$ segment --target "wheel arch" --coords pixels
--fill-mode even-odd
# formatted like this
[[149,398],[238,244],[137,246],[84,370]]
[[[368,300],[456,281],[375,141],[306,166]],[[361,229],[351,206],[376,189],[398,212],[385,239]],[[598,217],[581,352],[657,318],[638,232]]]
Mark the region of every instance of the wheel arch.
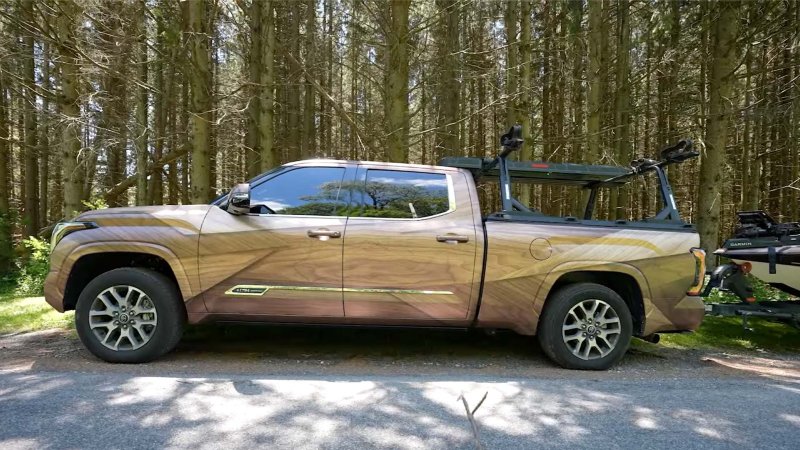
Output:
[[178,257],[168,249],[162,246],[146,243],[116,243],[103,242],[84,245],[75,249],[69,256],[62,267],[60,284],[63,292],[63,307],[65,311],[74,309],[81,292],[88,282],[103,273],[122,267],[135,267],[148,268],[157,272],[161,273],[174,282],[181,296],[185,300],[193,296],[191,284],[185,270]]
[[550,272],[540,287],[537,303],[537,311],[541,312],[547,305],[547,301],[562,287],[577,283],[593,283],[605,286],[617,293],[625,302],[628,306],[633,320],[633,335],[638,336],[643,335],[645,329],[648,307],[651,303],[649,286],[644,276],[637,268],[624,264],[610,264],[599,266],[594,261],[591,266],[567,263],[567,267],[559,267]]

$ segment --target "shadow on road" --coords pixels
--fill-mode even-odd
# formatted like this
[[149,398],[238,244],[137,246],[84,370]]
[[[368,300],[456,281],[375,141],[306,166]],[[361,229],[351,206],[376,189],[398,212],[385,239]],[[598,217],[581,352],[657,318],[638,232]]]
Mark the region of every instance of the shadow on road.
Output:
[[[199,378],[148,377],[124,374],[46,373],[31,374],[0,374],[0,410],[8,412],[0,416],[0,448],[100,448],[117,447],[140,448],[186,447],[201,448],[473,448],[473,440],[458,397],[462,393],[474,401],[487,391],[488,398],[477,415],[481,438],[487,448],[596,447],[599,439],[604,448],[723,448],[731,446],[785,448],[800,429],[796,408],[797,394],[782,393],[741,382],[719,384],[709,380],[688,380],[624,382],[589,382],[582,380],[419,381],[352,377],[335,379],[317,376],[306,378],[215,376]],[[753,398],[757,403],[743,408],[742,398]],[[714,388],[726,389],[727,395],[714,395]],[[752,424],[753,413],[759,417],[758,423]]]

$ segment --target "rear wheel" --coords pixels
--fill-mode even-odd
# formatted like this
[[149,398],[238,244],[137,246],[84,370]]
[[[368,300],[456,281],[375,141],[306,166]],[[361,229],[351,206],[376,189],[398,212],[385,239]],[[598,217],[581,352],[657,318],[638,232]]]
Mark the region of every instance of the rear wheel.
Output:
[[588,370],[606,370],[623,357],[630,343],[632,332],[632,318],[628,307],[622,298],[614,291],[604,286],[591,283],[578,283],[561,288],[548,299],[539,324],[538,337],[543,351],[555,362],[564,368]]
[[86,286],[78,299],[75,316],[76,329],[82,342],[91,353],[107,362],[137,363],[151,361],[172,350],[180,339],[186,320],[185,310],[177,289],[173,282],[163,275],[151,270],[139,268],[120,268],[101,274]]

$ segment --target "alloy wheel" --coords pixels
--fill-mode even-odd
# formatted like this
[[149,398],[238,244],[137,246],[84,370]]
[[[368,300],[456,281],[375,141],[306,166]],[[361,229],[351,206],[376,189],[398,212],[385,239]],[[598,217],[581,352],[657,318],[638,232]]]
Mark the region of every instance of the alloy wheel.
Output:
[[597,299],[587,299],[580,302],[570,309],[565,318],[562,327],[562,336],[564,342],[574,356],[584,360],[590,360],[604,357],[614,350],[618,343],[621,332],[621,323],[617,313],[607,302]]
[[111,350],[118,351],[135,350],[147,344],[153,336],[157,325],[157,313],[153,301],[141,290],[133,286],[121,285],[110,287],[101,292],[93,301],[89,312],[89,322],[91,330],[100,343]]

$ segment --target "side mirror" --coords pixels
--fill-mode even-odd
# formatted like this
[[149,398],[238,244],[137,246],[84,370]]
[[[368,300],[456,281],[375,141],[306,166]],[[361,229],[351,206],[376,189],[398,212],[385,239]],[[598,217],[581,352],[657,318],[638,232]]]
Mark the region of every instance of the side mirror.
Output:
[[228,195],[227,206],[226,210],[230,213],[236,215],[248,214],[250,211],[250,185],[247,183],[244,183],[235,185]]

